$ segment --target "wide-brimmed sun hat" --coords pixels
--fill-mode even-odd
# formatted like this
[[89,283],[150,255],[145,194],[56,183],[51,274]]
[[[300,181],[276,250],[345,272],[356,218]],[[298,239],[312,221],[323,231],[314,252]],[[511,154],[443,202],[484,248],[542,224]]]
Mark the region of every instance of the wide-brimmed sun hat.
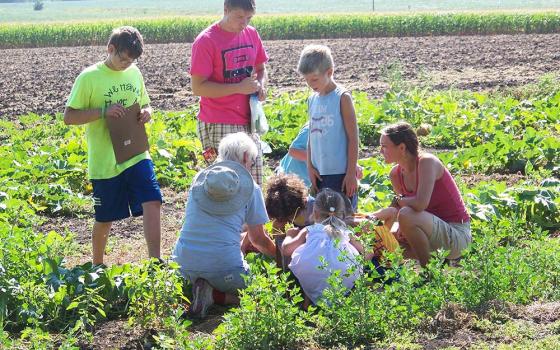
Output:
[[208,167],[197,174],[192,183],[191,192],[192,197],[200,207],[200,208],[209,213],[217,215],[227,215],[235,213],[248,203],[253,193],[254,187],[253,178],[246,168],[237,162],[228,160],[216,163]]

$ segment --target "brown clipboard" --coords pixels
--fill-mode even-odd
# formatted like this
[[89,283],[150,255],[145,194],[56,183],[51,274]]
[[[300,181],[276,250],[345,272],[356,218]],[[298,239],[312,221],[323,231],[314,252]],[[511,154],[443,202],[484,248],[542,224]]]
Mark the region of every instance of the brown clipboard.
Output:
[[124,116],[120,118],[106,118],[112,142],[116,160],[118,164],[122,163],[137,155],[149,150],[149,145],[144,123],[138,123],[138,117],[140,113],[140,107],[138,103],[135,104],[127,108]]

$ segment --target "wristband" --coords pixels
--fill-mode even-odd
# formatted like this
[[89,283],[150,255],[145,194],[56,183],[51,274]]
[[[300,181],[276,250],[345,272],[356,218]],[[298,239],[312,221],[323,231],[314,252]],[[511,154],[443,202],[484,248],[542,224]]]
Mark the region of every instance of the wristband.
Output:
[[396,208],[400,207],[399,203],[397,202],[401,199],[404,198],[404,195],[400,194],[396,195],[395,195],[392,200],[390,206],[396,207]]
[[105,119],[106,117],[106,106],[102,106],[101,109],[101,119]]
[[402,194],[401,194],[397,196],[396,203],[399,208],[401,207],[400,203],[398,202],[401,200],[405,198],[406,197]]

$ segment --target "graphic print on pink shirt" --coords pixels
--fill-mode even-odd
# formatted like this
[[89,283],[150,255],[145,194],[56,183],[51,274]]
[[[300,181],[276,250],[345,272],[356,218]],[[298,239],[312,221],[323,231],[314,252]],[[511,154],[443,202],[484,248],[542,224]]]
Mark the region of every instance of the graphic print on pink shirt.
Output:
[[232,48],[222,51],[222,60],[224,69],[223,71],[224,83],[238,83],[250,76],[254,69],[250,62],[255,60],[251,60],[251,55],[254,51],[253,45],[246,45],[238,47]]

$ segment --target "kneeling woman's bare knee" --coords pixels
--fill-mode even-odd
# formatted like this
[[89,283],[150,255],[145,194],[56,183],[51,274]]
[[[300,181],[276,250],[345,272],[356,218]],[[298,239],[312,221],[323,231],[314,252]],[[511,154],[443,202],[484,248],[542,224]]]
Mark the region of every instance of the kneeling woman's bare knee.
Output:
[[398,211],[397,220],[398,221],[400,226],[409,226],[413,224],[414,222],[414,217],[417,213],[413,209],[407,206],[402,208]]

